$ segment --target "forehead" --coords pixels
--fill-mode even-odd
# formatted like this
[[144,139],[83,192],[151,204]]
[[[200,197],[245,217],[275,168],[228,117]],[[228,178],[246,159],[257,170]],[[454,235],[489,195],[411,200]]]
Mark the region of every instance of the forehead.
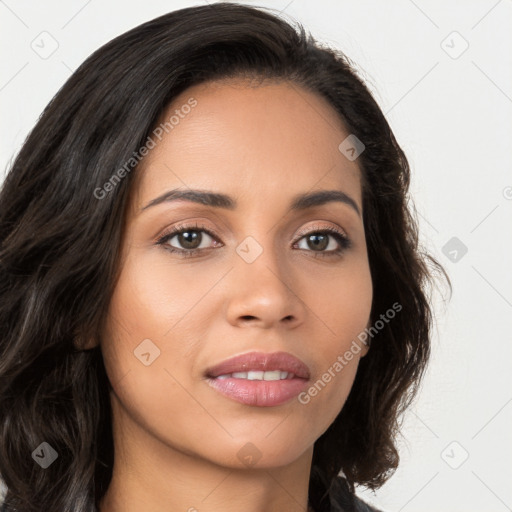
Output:
[[220,190],[240,198],[242,204],[245,197],[276,198],[322,188],[336,188],[350,194],[361,208],[360,171],[357,162],[348,160],[337,147],[349,134],[335,110],[321,97],[295,84],[288,82],[266,82],[263,86],[239,79],[209,82],[191,87],[175,98],[162,114],[156,128],[161,127],[160,139],[153,137],[156,143],[140,164],[136,198],[137,207],[169,188],[196,188]]

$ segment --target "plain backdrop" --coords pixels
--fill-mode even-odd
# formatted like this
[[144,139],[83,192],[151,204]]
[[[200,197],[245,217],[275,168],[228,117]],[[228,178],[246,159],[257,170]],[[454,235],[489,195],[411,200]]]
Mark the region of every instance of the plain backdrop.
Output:
[[[376,494],[360,488],[358,494],[385,510],[397,512],[472,511],[501,512],[512,509],[512,437],[512,332],[512,170],[512,0],[441,1],[407,0],[377,1],[291,0],[248,2],[249,4],[276,8],[285,18],[299,21],[318,39],[342,50],[357,64],[408,157],[413,172],[411,194],[418,213],[422,243],[445,266],[453,282],[453,297],[448,303],[438,292],[432,361],[417,401],[405,416],[400,447],[401,467]],[[4,172],[47,103],[84,59],[109,40],[132,27],[169,11],[203,3],[187,1],[55,0],[0,0],[0,172]]]

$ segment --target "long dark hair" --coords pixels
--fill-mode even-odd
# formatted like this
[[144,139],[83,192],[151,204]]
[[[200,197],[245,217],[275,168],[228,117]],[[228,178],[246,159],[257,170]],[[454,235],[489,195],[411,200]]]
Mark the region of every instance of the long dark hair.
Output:
[[[361,360],[353,388],[339,416],[315,444],[308,499],[316,511],[329,510],[326,494],[332,482],[342,470],[353,493],[355,483],[377,489],[399,464],[395,441],[399,416],[415,394],[429,356],[432,315],[428,290],[436,272],[446,275],[440,264],[419,247],[416,218],[408,205],[409,165],[380,109],[346,55],[315,41],[300,24],[293,25],[262,9],[227,2],[176,10],[132,29],[97,50],[75,72],[47,106],[9,170],[0,194],[0,473],[7,487],[4,509],[9,512],[96,510],[110,483],[114,456],[109,395],[110,387],[99,346],[84,351],[83,340],[99,339],[119,270],[119,254],[131,186],[137,169],[129,170],[108,193],[96,193],[143,146],[164,109],[182,90],[208,80],[247,76],[290,81],[326,99],[349,131],[364,143],[365,150],[358,159],[363,178],[363,214],[374,294],[371,316],[374,321],[396,301],[403,309],[375,335],[368,355]],[[44,441],[56,450],[59,461],[44,469],[34,462],[33,452]]]

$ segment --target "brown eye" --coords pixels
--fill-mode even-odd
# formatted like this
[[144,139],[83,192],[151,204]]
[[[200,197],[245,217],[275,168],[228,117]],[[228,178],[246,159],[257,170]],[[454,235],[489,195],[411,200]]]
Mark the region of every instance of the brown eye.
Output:
[[318,250],[320,251],[324,250],[328,247],[329,243],[329,235],[323,234],[310,234],[305,237],[308,247],[314,250]]
[[204,250],[212,247],[212,241],[216,245],[222,245],[209,230],[202,226],[196,224],[192,226],[177,226],[170,232],[163,235],[157,240],[157,244],[162,245],[168,250],[179,254],[185,256],[193,255]]
[[[178,250],[187,250],[192,251],[210,247],[212,242],[207,240],[212,238],[210,235],[202,230],[196,229],[187,229],[183,229],[177,232],[166,235],[161,243],[169,245]],[[204,246],[201,246],[202,242]],[[175,241],[171,243],[174,239]]]
[[324,228],[324,229],[312,231],[302,236],[296,244],[299,249],[305,250],[327,256],[338,255],[343,252],[351,246],[351,243],[347,236],[333,228]]
[[192,250],[194,249],[198,249],[200,245],[203,238],[202,233],[196,230],[188,230],[177,234],[172,237],[176,239],[183,249],[188,249]]

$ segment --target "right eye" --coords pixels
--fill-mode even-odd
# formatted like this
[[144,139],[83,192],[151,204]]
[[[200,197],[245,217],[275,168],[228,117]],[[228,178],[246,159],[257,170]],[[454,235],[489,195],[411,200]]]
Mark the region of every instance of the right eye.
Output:
[[[163,246],[168,250],[172,252],[177,253],[185,257],[192,256],[198,252],[208,248],[209,247],[201,247],[205,233],[207,238],[211,238],[218,243],[219,243],[214,234],[210,232],[207,228],[196,223],[195,225],[182,225],[175,227],[169,232],[165,233],[158,239],[156,243]],[[169,243],[175,238],[182,247],[177,247]]]

